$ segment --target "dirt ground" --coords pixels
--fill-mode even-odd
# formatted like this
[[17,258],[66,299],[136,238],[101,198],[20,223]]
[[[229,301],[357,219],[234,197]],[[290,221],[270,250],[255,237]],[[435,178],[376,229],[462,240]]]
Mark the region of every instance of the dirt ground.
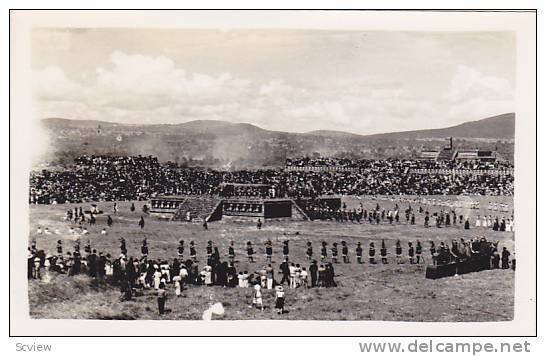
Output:
[[[416,214],[416,225],[408,225],[402,212],[400,223],[391,225],[386,221],[379,225],[310,221],[297,222],[282,220],[265,222],[261,230],[256,229],[256,220],[231,219],[210,223],[207,231],[198,223],[173,222],[157,220],[142,213],[143,202],[135,202],[136,212],[129,211],[130,202],[118,202],[118,214],[113,214],[113,202],[98,203],[105,214],[98,216],[96,226],[88,227],[90,234],[82,237],[67,232],[71,225],[63,220],[65,211],[77,205],[88,211],[90,204],[30,206],[30,240],[35,239],[39,248],[53,255],[57,240],[62,240],[66,251],[72,250],[75,239],[80,238],[82,249],[88,238],[93,249],[117,256],[119,252],[119,238],[125,238],[129,256],[140,257],[141,242],[146,237],[150,250],[150,258],[171,260],[177,256],[176,245],[183,238],[189,255],[189,241],[195,241],[200,268],[206,263],[205,248],[208,239],[218,246],[223,259],[227,257],[227,248],[231,239],[235,243],[237,271],[256,271],[265,265],[264,241],[273,240],[275,279],[280,280],[279,264],[282,258],[282,241],[290,239],[290,260],[308,267],[309,263],[305,256],[305,242],[312,241],[315,255],[318,261],[321,241],[326,241],[330,249],[333,242],[347,241],[351,264],[340,263],[335,265],[337,288],[285,289],[287,312],[281,316],[274,313],[274,291],[264,291],[265,311],[249,308],[252,293],[250,289],[195,286],[189,286],[180,298],[175,297],[172,285],[168,285],[169,298],[167,302],[168,314],[158,316],[154,291],[148,291],[129,302],[119,302],[119,290],[107,284],[97,284],[86,276],[70,277],[63,275],[50,275],[42,281],[29,281],[29,303],[31,318],[131,319],[201,319],[203,311],[216,302],[223,303],[225,314],[212,317],[218,319],[362,320],[431,321],[501,321],[513,319],[514,287],[514,274],[512,270],[493,270],[434,280],[425,279],[425,265],[396,264],[393,257],[395,241],[399,239],[407,255],[407,242],[420,240],[423,244],[426,263],[430,263],[429,241],[450,243],[454,239],[485,236],[514,252],[514,233],[474,227],[475,216],[484,214],[510,217],[510,212],[487,211],[488,201],[502,201],[512,207],[512,198],[480,197],[480,209],[457,209],[457,215],[462,214],[471,220],[471,230],[464,230],[461,225],[440,228],[423,226],[423,214]],[[362,203],[365,208],[372,209],[377,203],[390,210],[397,202],[403,212],[409,201],[415,210],[421,205],[432,213],[447,208],[428,202],[416,202],[414,197],[388,198],[353,197],[344,199],[349,207]],[[354,253],[357,241],[362,242],[365,256],[370,241],[375,241],[377,249],[384,238],[389,252],[389,264],[357,264]],[[246,261],[245,243],[249,240],[253,242],[256,253],[256,263],[250,264]],[[114,223],[105,236],[99,234],[106,225],[107,213],[112,216]],[[37,235],[37,226],[48,227],[51,233]],[[146,222],[144,229],[140,229],[137,222],[143,214]],[[449,197],[436,197],[446,201],[469,198]]]

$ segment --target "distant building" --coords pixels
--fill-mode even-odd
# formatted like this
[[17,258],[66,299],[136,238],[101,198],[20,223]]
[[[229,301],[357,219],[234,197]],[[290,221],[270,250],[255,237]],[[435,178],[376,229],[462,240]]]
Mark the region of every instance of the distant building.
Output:
[[436,150],[422,150],[418,159],[436,161],[471,161],[490,162],[494,162],[498,159],[496,151],[475,149],[454,149],[453,144],[453,140],[450,136],[449,141],[449,145],[445,146],[440,151]]
[[455,151],[453,159],[459,161],[464,161],[468,160],[472,161],[491,162],[495,162],[497,158],[496,156],[496,152],[490,150],[468,149],[461,149]]
[[418,159],[425,160],[432,160],[430,161],[436,160],[440,152],[437,150],[422,150],[418,158]]

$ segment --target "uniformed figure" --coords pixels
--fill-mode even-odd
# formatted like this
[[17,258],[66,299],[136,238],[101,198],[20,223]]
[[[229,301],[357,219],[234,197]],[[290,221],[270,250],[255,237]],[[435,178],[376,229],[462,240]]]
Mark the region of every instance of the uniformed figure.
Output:
[[422,250],[422,246],[419,240],[418,241],[417,239],[415,252],[416,256],[416,260],[417,264],[420,264],[421,260]]
[[322,243],[321,252],[321,261],[324,261],[327,257],[327,244],[324,240]]
[[375,247],[373,242],[370,242],[369,249],[369,260],[370,264],[376,264],[375,259],[375,251],[376,253]]
[[145,238],[142,243],[141,252],[143,257],[147,257],[149,252],[148,245],[147,246],[147,241]]
[[210,266],[210,262],[212,258],[213,250],[212,241],[209,240],[207,244],[206,249],[208,263]]
[[272,261],[272,253],[273,255],[272,243],[269,239],[266,243],[266,259],[270,264]]
[[257,229],[260,230],[261,230],[262,226],[262,222],[261,219],[258,219],[257,224]]
[[510,253],[507,249],[506,247],[503,247],[501,258],[501,268],[504,269],[508,269],[509,267],[509,259]]
[[122,253],[125,257],[127,254],[126,242],[124,238],[121,238],[120,241],[120,249],[121,255]]
[[415,262],[414,258],[415,256],[415,251],[412,242],[408,242],[408,255],[410,264],[414,264]]
[[344,241],[342,241],[342,255],[343,261],[344,263],[348,263],[350,262],[348,256],[348,247],[346,242]]
[[184,253],[184,240],[180,240],[179,242],[179,246],[177,248],[177,253],[179,258],[182,259],[183,259]]
[[433,263],[433,265],[436,265],[437,263],[437,256],[436,249],[435,245],[433,241],[430,241],[430,250],[431,256]]
[[231,263],[233,263],[235,259],[234,241],[231,241],[229,246],[228,249],[228,258]]
[[338,255],[338,250],[337,245],[338,245],[335,241],[331,249],[332,255],[332,263],[338,263],[338,259],[337,261]]
[[362,254],[363,250],[361,244],[361,242],[357,242],[357,244],[356,251],[355,249],[357,259],[357,263],[361,264],[362,262]]
[[59,240],[57,242],[57,254],[62,256],[63,253],[62,242],[63,241]]
[[247,252],[248,262],[253,263],[254,261],[254,256],[253,258],[254,252],[253,247],[251,241],[248,241],[247,244]]
[[290,241],[287,240],[283,241],[283,256],[284,260],[288,261],[289,259],[289,242]]
[[387,250],[384,239],[383,241],[382,239],[381,249],[380,250],[381,260],[383,264],[388,264],[387,255]]
[[398,240],[396,241],[395,250],[397,264],[400,264],[402,259],[402,249],[401,245],[400,240]]
[[191,260],[195,262],[197,261],[196,252],[194,241],[190,241],[190,256]]
[[308,260],[311,260],[312,258],[313,252],[312,245],[311,241],[308,241],[307,244],[307,248],[306,253]]

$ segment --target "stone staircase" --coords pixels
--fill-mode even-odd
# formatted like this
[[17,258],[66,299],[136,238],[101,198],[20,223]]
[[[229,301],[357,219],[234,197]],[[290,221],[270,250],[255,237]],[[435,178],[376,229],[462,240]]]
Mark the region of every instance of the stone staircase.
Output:
[[207,217],[211,216],[213,220],[219,220],[218,216],[219,212],[221,217],[221,203],[221,199],[216,197],[204,196],[200,196],[198,197],[192,197],[187,199],[182,203],[181,203],[171,220],[176,221],[187,221],[187,214],[189,211],[192,221],[204,221]]

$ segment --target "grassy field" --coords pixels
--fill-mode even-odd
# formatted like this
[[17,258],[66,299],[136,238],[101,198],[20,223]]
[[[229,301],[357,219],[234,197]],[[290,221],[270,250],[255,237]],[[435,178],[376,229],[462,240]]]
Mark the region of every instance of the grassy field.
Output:
[[[213,303],[222,302],[225,314],[212,318],[219,319],[359,320],[440,321],[490,321],[511,320],[513,316],[514,288],[514,275],[512,270],[493,270],[430,281],[424,278],[425,265],[396,264],[393,257],[395,240],[400,239],[406,254],[408,241],[421,240],[425,255],[429,263],[428,240],[449,242],[454,239],[485,236],[514,252],[514,233],[494,231],[473,227],[474,217],[487,211],[465,209],[456,213],[469,216],[472,223],[471,230],[464,230],[461,225],[445,228],[423,228],[423,214],[416,214],[416,225],[407,225],[402,213],[400,224],[371,225],[364,223],[266,221],[261,231],[256,229],[254,220],[231,220],[211,223],[206,231],[197,223],[161,221],[145,216],[146,226],[141,230],[138,225],[143,202],[135,202],[136,212],[129,212],[130,202],[120,202],[118,215],[111,214],[115,223],[104,237],[99,231],[106,226],[106,214],[98,217],[96,226],[89,228],[90,234],[81,238],[82,248],[88,237],[93,248],[116,256],[119,252],[119,238],[126,238],[129,256],[139,257],[142,239],[147,238],[150,249],[150,257],[156,259],[172,259],[176,257],[176,247],[182,238],[188,246],[190,239],[196,244],[200,268],[206,262],[205,247],[208,240],[212,240],[225,259],[229,242],[235,241],[237,257],[236,270],[256,271],[265,264],[264,241],[273,240],[275,279],[280,280],[278,269],[282,256],[282,241],[290,238],[290,256],[292,261],[308,266],[305,256],[305,243],[311,240],[317,258],[322,240],[330,244],[344,240],[349,244],[351,264],[335,264],[337,288],[286,289],[287,313],[279,317],[274,311],[274,291],[264,291],[265,311],[248,308],[253,292],[249,289],[189,286],[181,298],[175,298],[173,287],[168,285],[169,299],[166,304],[170,312],[158,317],[154,292],[148,291],[130,302],[119,302],[119,290],[107,284],[98,284],[85,276],[50,275],[47,279],[29,282],[29,301],[31,318],[131,319],[201,319],[203,311]],[[68,233],[69,223],[63,221],[65,211],[74,205],[30,206],[30,240],[36,239],[39,248],[54,254],[57,240],[62,240],[66,251],[71,250],[77,236]],[[391,253],[389,265],[356,264],[354,251],[357,241],[362,241],[366,257],[369,241],[375,241],[377,248],[383,238]],[[377,202],[388,210],[395,204],[389,200],[362,197],[346,199],[349,206],[362,202],[366,208],[373,208]],[[249,239],[254,242],[257,263],[246,263],[245,244]],[[495,199],[511,204],[511,198],[492,198],[484,197],[482,206]],[[112,214],[113,203],[99,203],[99,208]],[[37,226],[48,227],[52,234],[36,234]],[[438,206],[422,205],[431,212],[440,211]],[[403,211],[408,204],[399,202],[400,207]],[[79,204],[87,211],[88,205]],[[419,207],[412,203],[414,209]]]

